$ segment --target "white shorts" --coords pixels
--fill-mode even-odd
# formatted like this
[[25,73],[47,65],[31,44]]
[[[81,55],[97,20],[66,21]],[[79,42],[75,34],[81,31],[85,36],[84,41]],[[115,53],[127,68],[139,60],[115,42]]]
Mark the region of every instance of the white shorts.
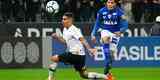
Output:
[[101,39],[104,37],[110,37],[110,42],[114,41],[115,39],[117,41],[117,45],[120,39],[120,37],[117,37],[116,34],[113,33],[107,30],[102,30],[100,31],[101,35]]

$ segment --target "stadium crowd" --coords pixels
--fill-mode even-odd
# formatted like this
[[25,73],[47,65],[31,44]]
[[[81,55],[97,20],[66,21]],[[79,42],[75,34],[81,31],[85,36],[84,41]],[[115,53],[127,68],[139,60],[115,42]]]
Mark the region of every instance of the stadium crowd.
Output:
[[[45,10],[45,5],[47,1],[51,1],[49,0],[0,0],[0,22],[44,22],[57,21],[61,20],[60,18],[64,12],[69,11],[70,11],[77,15],[75,15],[75,19],[76,21],[87,22],[94,21],[95,19],[96,13],[103,5],[104,7],[103,2],[105,0],[56,0],[60,5],[60,9],[59,13],[55,15],[47,13]],[[120,0],[121,5],[120,5],[125,11],[129,22],[138,23],[149,23],[154,21],[156,16],[160,15],[160,0]]]

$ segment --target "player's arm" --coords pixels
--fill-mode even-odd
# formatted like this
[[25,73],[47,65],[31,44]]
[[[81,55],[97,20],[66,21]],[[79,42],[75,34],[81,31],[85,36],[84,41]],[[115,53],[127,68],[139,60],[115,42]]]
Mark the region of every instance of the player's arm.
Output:
[[58,40],[62,43],[66,44],[66,42],[62,36],[58,36],[55,32],[54,34],[53,32],[52,37]]
[[91,36],[95,36],[96,33],[99,28],[100,23],[99,18],[98,16],[95,23],[95,24],[92,31]]
[[97,16],[96,21],[91,34],[92,41],[95,43],[96,42],[96,38],[95,37],[96,33],[98,30],[101,24],[100,25],[101,21],[100,23],[101,19],[101,14],[99,13],[97,13]]
[[122,36],[120,35],[125,32],[128,28],[128,24],[127,17],[126,17],[123,9],[119,8],[118,12],[118,16],[120,16],[120,18],[119,25],[118,25],[120,28],[120,33],[119,31],[118,36]]
[[119,11],[120,21],[119,25],[120,29],[120,32],[123,33],[128,29],[128,25],[127,16],[125,16],[124,10],[120,8]]
[[97,51],[97,49],[91,48],[87,41],[83,38],[85,37],[80,37],[79,39],[81,43],[86,47],[84,48],[88,48],[87,49],[91,54],[92,52],[92,56],[93,54],[94,56]]
[[92,53],[93,56],[95,54],[97,50],[92,48],[91,47],[85,39],[82,34],[80,30],[81,29],[77,29],[74,33],[74,37],[80,41],[87,50],[91,53]]
[[119,32],[115,32],[116,36],[121,36],[121,34],[123,34],[128,28],[128,21],[127,21],[125,16],[123,16],[125,15],[121,16],[120,21],[118,27],[120,27],[120,31]]
[[127,17],[124,15],[122,15],[120,21],[119,28],[120,26],[120,32],[124,33],[128,28],[128,24]]

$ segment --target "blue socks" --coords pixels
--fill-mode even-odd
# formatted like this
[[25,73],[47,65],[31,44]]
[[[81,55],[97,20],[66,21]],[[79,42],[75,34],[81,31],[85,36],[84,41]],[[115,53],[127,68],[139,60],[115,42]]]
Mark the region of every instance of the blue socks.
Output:
[[111,67],[111,60],[112,60],[110,52],[110,47],[109,43],[105,43],[104,45],[103,43],[103,49],[105,56],[105,65],[104,74],[108,74],[109,71]]
[[109,47],[109,43],[104,43],[103,46],[103,50],[105,55],[110,53]]

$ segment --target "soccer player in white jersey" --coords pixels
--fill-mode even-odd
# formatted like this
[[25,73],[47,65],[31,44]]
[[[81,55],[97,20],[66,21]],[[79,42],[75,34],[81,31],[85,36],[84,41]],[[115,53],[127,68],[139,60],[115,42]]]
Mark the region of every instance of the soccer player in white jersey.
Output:
[[[65,44],[66,44],[67,48],[67,50],[64,54],[56,55],[51,56],[50,60],[54,63],[49,66],[49,75],[48,79],[51,80],[52,80],[56,77],[54,77],[56,66],[57,68],[57,63],[60,62],[61,62],[73,65],[74,69],[79,72],[80,76],[85,79],[100,79],[109,80],[109,79],[106,75],[94,72],[89,72],[86,70],[85,63],[85,48],[91,53],[94,55],[96,53],[96,49],[91,48],[84,38],[79,28],[78,28],[74,25],[73,24],[73,14],[69,12],[68,12],[64,14],[62,19],[62,23],[64,27],[63,30],[63,35],[61,36],[59,36],[55,33],[52,34],[52,37],[60,41]],[[68,79],[66,78],[66,80],[70,80]]]

